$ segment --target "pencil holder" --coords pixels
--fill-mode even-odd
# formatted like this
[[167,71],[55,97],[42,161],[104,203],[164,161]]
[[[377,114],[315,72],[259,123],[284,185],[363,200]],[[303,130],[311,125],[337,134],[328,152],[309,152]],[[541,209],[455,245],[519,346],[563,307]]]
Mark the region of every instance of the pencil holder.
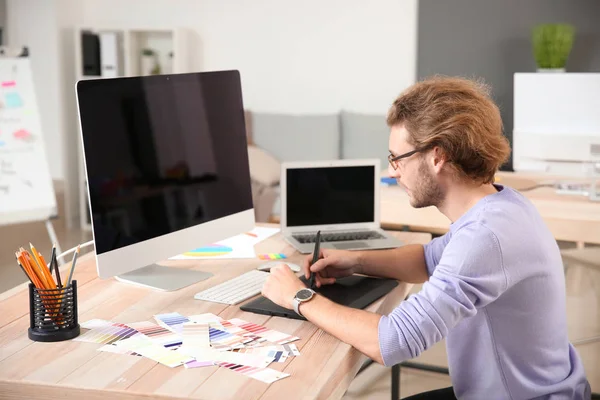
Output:
[[68,340],[77,337],[80,333],[80,326],[78,322],[77,301],[77,283],[74,279],[69,286],[59,289],[38,289],[33,284],[29,283],[30,326],[28,330],[28,336],[32,341],[49,342],[54,342]]

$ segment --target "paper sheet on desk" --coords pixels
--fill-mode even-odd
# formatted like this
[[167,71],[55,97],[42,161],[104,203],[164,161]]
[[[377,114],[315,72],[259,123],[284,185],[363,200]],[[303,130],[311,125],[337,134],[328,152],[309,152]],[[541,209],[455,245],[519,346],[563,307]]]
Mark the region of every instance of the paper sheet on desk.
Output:
[[279,228],[274,228],[256,227],[252,230],[209,245],[197,248],[170,258],[172,260],[209,259],[224,259],[247,258],[256,258],[256,253],[253,246],[280,231]]

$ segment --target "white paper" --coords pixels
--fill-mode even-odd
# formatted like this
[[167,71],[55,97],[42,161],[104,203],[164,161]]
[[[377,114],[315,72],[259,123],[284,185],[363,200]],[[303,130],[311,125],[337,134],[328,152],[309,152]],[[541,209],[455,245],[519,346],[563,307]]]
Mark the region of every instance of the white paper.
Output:
[[256,227],[252,230],[232,237],[207,246],[199,246],[199,249],[209,252],[211,246],[217,245],[223,247],[223,254],[211,255],[202,255],[202,251],[197,254],[188,254],[197,249],[192,249],[188,252],[183,253],[170,258],[172,260],[208,259],[228,259],[251,258],[256,258],[256,254],[254,247],[256,244],[279,232],[279,228],[274,228]]

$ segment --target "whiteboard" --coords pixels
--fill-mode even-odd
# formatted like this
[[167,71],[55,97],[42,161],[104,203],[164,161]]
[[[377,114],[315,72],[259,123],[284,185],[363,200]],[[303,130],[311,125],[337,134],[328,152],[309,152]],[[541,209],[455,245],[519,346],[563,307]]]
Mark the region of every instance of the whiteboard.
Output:
[[57,204],[45,149],[29,58],[0,58],[0,225],[49,219],[57,214]]

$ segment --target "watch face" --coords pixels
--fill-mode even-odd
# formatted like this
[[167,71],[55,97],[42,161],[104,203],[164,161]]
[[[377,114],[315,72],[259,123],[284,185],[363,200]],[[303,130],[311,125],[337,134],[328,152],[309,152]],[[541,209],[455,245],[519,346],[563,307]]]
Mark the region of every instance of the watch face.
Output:
[[306,300],[311,298],[313,294],[310,290],[306,289],[303,289],[299,291],[296,296],[299,300]]

